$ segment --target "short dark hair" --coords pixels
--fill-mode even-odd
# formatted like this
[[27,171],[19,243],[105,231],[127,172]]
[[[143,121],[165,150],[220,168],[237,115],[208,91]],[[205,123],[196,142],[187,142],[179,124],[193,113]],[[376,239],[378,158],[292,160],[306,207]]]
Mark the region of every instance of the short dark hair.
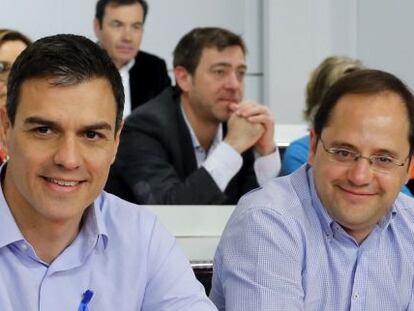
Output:
[[195,28],[182,37],[175,48],[173,54],[173,64],[174,68],[178,66],[184,67],[190,74],[194,74],[200,60],[202,52],[205,48],[215,48],[220,51],[226,48],[234,46],[239,46],[245,55],[247,53],[245,44],[242,38],[238,35],[228,30],[216,27],[206,27],[204,28]]
[[376,94],[384,92],[390,92],[394,93],[400,97],[405,105],[409,124],[409,128],[408,139],[410,147],[410,154],[412,154],[414,149],[414,98],[412,93],[408,87],[399,79],[390,73],[378,70],[366,69],[360,69],[346,75],[333,84],[328,90],[323,98],[320,106],[314,118],[313,127],[317,138],[320,138],[324,128],[328,126],[332,113],[338,101],[344,96],[348,94]]
[[124,91],[122,81],[118,71],[106,52],[93,42],[85,37],[81,36],[66,34],[61,34],[40,39],[24,50],[18,57],[13,65],[9,76],[7,93],[8,95],[6,104],[8,116],[13,126],[14,124],[21,88],[24,82],[30,79],[37,78],[52,78],[49,82],[53,85],[75,85],[94,78],[103,78],[107,80],[111,86],[116,103],[116,112],[115,133],[119,129],[122,119],[124,100]]
[[105,8],[109,5],[117,6],[130,5],[137,3],[141,5],[143,10],[143,22],[145,22],[148,11],[148,3],[144,0],[98,0],[96,4],[95,17],[98,21],[100,26],[102,26],[102,23],[105,11]]

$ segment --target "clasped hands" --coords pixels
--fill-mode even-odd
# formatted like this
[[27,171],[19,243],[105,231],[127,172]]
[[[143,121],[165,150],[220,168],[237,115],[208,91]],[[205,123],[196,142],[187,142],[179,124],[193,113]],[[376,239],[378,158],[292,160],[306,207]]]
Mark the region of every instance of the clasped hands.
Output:
[[265,106],[252,101],[243,101],[238,104],[232,104],[229,108],[233,111],[227,123],[227,133],[224,141],[233,147],[237,151],[241,153],[253,146],[258,153],[263,156],[271,153],[275,151],[276,147],[273,136],[274,134],[274,118],[269,108]]

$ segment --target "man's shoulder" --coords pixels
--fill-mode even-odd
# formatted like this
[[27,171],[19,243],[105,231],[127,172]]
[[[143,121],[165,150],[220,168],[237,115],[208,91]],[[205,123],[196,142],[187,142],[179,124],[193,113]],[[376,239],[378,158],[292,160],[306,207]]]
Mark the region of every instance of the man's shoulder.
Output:
[[165,60],[160,57],[156,55],[143,51],[140,50],[137,54],[135,58],[135,61],[137,65],[142,65],[146,64],[151,65],[156,65],[160,64],[161,65],[165,65]]
[[282,217],[288,217],[300,221],[308,216],[307,214],[312,210],[306,207],[311,204],[311,197],[305,167],[304,167],[290,175],[274,178],[263,185],[263,186],[251,191],[243,196],[240,200],[238,205],[242,207],[239,211],[248,213],[258,210],[280,215]]
[[172,117],[176,112],[179,105],[177,96],[176,91],[173,87],[168,87],[157,96],[146,103],[138,107],[129,115],[125,121],[126,126],[127,125],[142,121],[142,118],[149,118],[153,121],[157,121],[162,122],[166,121],[168,125],[168,123],[172,122]]
[[411,197],[401,192],[400,192],[397,197],[394,204],[396,213],[398,215],[397,219],[400,220],[407,225],[408,228],[410,228],[414,236],[414,198]]

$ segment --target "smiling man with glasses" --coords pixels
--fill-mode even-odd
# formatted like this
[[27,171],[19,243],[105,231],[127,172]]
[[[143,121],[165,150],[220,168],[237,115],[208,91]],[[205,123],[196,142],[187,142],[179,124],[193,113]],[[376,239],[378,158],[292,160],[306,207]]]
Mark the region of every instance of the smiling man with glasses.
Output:
[[249,193],[241,199],[224,232],[215,257],[213,286],[210,296],[220,310],[414,310],[413,286],[414,282],[414,201],[399,191],[408,179],[414,143],[414,98],[406,86],[397,78],[391,74],[375,70],[362,70],[347,75],[332,86],[326,94],[316,115],[311,133],[311,146],[308,164],[291,175],[273,180],[260,189]]

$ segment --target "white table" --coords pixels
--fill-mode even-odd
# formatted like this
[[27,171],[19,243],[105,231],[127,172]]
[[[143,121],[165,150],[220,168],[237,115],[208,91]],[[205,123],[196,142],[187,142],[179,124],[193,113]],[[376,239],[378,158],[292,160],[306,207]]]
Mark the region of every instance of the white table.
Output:
[[184,251],[184,252],[191,262],[205,261],[212,261],[217,246],[221,235],[229,217],[233,211],[235,207],[230,205],[146,205],[144,207],[150,210],[158,216],[162,224],[176,237],[178,242]]

